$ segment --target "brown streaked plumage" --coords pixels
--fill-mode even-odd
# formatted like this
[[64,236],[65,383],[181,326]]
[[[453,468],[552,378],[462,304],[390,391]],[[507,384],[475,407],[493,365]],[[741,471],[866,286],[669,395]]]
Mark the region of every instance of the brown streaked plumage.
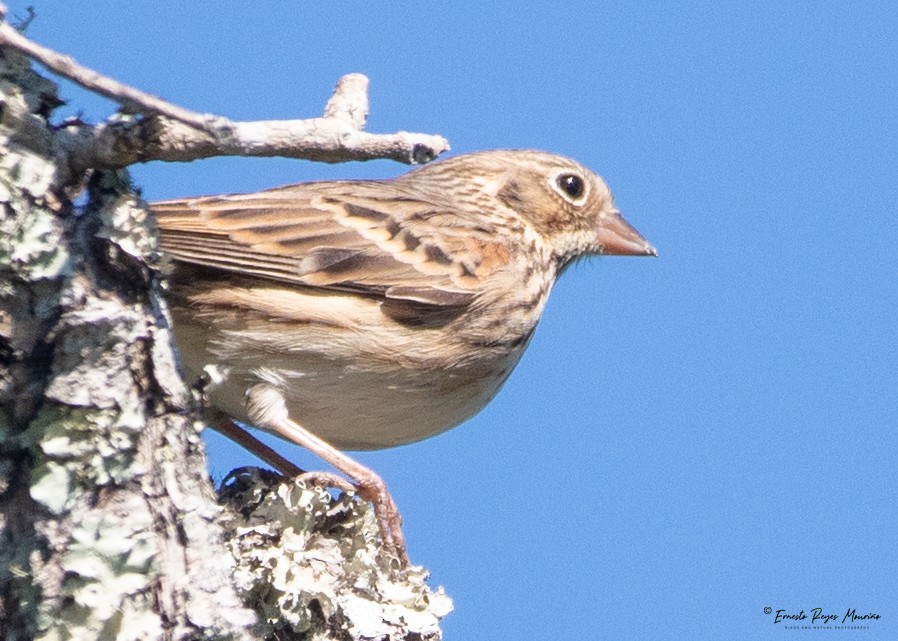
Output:
[[605,182],[586,168],[567,158],[538,151],[490,151],[450,158],[384,181],[331,181],[292,185],[255,193],[154,202],[163,250],[173,259],[172,305],[176,335],[187,368],[196,374],[213,365],[220,369],[224,380],[209,393],[210,404],[229,415],[307,444],[307,433],[296,435],[291,417],[336,448],[373,449],[415,441],[446,430],[472,416],[492,398],[517,363],[536,326],[555,279],[573,259],[590,254],[654,255],[654,249],[619,216]]

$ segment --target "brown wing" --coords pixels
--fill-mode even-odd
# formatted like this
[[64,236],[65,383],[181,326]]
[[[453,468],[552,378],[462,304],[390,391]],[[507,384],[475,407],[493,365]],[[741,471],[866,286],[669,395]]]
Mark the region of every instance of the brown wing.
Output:
[[482,218],[420,199],[393,182],[345,181],[297,184],[256,193],[164,201],[151,204],[160,228],[162,249],[177,261],[309,287],[338,289],[430,306],[463,307],[473,302],[480,282],[508,262],[508,247],[498,242],[494,228]]

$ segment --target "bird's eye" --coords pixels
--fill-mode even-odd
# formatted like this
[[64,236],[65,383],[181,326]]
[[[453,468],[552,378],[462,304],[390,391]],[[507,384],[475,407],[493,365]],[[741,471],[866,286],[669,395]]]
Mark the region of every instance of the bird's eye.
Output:
[[584,194],[585,186],[583,179],[579,176],[575,174],[561,174],[557,179],[557,184],[561,191],[572,199],[575,200],[579,198]]

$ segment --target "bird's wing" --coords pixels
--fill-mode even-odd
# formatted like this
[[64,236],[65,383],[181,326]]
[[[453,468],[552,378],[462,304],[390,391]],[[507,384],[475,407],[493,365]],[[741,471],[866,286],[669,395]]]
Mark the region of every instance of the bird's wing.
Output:
[[160,230],[161,248],[176,261],[247,276],[317,288],[350,291],[400,302],[443,308],[465,307],[475,300],[481,281],[509,262],[509,246],[499,241],[494,224],[483,218],[424,200],[393,182],[344,181],[297,184],[256,193],[162,201],[151,204]]

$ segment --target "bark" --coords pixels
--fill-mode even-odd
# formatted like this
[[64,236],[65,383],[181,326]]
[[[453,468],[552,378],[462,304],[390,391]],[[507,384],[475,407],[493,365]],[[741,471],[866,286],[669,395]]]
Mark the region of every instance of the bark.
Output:
[[[10,48],[0,47],[0,639],[358,638],[439,638],[438,621],[452,606],[442,592],[429,590],[423,568],[392,568],[378,552],[378,533],[367,506],[349,494],[335,497],[321,488],[252,470],[237,471],[227,480],[222,503],[210,484],[193,392],[180,378],[163,293],[162,258],[157,251],[151,214],[130,185],[126,170],[88,167],[67,152],[74,124],[57,128],[49,120],[58,103],[54,84],[34,73],[25,57]],[[359,125],[337,102],[328,118]],[[84,206],[73,203],[84,186]]]

